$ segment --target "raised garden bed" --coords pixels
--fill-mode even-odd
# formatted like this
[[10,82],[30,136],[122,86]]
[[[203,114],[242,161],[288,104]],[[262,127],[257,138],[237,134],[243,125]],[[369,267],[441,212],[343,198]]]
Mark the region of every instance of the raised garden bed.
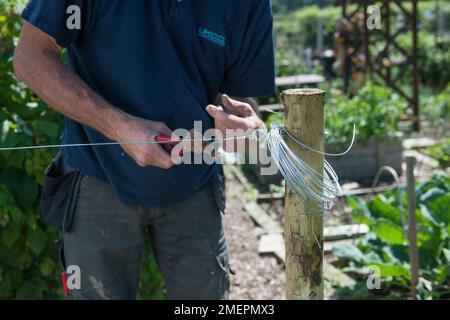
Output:
[[[376,140],[371,140],[364,142],[359,142],[354,145],[352,149],[347,155],[340,157],[327,157],[327,160],[335,170],[338,176],[341,181],[346,180],[361,182],[373,179],[380,168],[384,166],[391,166],[400,176],[402,169],[402,155],[403,151],[401,139],[391,139],[382,141]],[[262,176],[260,166],[256,165],[251,166],[253,171],[257,176],[260,182],[264,184],[279,184],[283,178],[280,173],[269,176]],[[345,146],[330,145],[325,147],[328,152],[338,152],[344,149]]]
[[[401,140],[396,140],[392,139],[383,141],[375,140],[371,140],[364,142],[356,143],[348,154],[339,158],[330,157],[326,158],[330,164],[335,170],[340,180],[348,180],[360,182],[367,180],[373,180],[378,170],[384,166],[391,166],[400,176],[402,169],[402,152],[403,152]],[[327,150],[332,150],[332,148],[328,148]]]

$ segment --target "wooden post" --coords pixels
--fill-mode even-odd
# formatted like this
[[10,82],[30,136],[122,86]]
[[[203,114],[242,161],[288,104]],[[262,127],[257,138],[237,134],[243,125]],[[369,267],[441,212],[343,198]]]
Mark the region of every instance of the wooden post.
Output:
[[407,184],[408,206],[408,233],[410,249],[410,256],[411,278],[411,291],[412,299],[417,299],[417,289],[419,282],[419,254],[417,242],[416,212],[415,186],[414,169],[415,163],[416,161],[414,157],[406,157],[407,169]]
[[[323,219],[320,215],[309,212],[308,207],[302,204],[287,185],[286,190],[285,209],[286,274],[286,295],[288,300],[319,300],[324,298],[323,270]],[[318,89],[294,89],[285,91],[281,95],[281,100],[285,108],[285,127],[293,136],[312,148],[323,151],[324,145],[324,102],[325,92]],[[304,149],[290,139],[286,137],[288,145],[294,153],[315,170],[322,173],[324,168],[324,156]]]

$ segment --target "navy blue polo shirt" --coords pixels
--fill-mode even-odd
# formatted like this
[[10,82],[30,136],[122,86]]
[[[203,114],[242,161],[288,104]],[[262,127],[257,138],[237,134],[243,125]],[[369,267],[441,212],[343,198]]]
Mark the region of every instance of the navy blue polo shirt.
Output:
[[[203,131],[215,126],[205,109],[207,105],[213,103],[219,92],[238,97],[255,97],[272,95],[274,91],[274,55],[272,33],[272,13],[270,0],[31,0],[21,16],[30,23],[55,38],[59,45],[67,49],[67,65],[97,93],[115,106],[132,115],[155,121],[162,121],[171,129],[192,129],[195,121],[202,121]],[[141,168],[117,146],[66,148],[63,152],[68,165],[86,174],[111,183],[120,200],[124,203],[149,206],[164,206],[183,200],[206,184],[218,171],[218,165],[182,165],[166,170],[153,167]],[[86,143],[111,142],[101,134],[66,117],[63,143]],[[76,13],[70,5],[76,5],[81,15],[81,28],[76,28]]]

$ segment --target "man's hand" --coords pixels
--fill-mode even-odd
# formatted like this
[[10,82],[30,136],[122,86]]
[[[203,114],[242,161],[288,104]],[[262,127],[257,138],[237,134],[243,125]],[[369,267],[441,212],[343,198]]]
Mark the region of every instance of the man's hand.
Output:
[[206,110],[215,121],[215,127],[225,135],[227,129],[235,130],[240,129],[245,131],[249,131],[257,129],[265,130],[266,128],[264,123],[249,104],[235,100],[224,94],[222,97],[222,104],[226,110],[219,106],[209,105]]
[[[171,136],[172,132],[164,123],[151,121],[139,118],[133,118],[128,120],[118,129],[116,140],[120,142],[146,142],[153,141],[157,135]],[[164,169],[168,169],[175,165],[174,164],[169,154],[158,144],[145,144],[133,143],[131,144],[123,144],[122,147],[125,152],[141,167],[153,166]]]
[[[224,138],[241,137],[243,133],[248,134],[257,129],[266,130],[266,127],[264,123],[258,116],[250,104],[235,100],[226,95],[222,95],[222,104],[224,108],[220,106],[208,105],[206,109],[210,116],[214,118],[215,122],[215,128],[221,132]],[[231,141],[230,143],[225,143],[223,147],[226,151],[232,151],[234,152],[240,150],[243,144],[238,142],[245,142],[241,139],[235,142]]]

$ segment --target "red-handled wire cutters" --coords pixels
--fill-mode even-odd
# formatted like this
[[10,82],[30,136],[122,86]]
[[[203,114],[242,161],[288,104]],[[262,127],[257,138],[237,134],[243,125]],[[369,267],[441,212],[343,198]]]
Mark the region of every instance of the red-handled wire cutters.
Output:
[[160,135],[155,137],[155,141],[159,143],[165,151],[167,151],[170,155],[174,147],[182,142],[181,138],[174,138]]

